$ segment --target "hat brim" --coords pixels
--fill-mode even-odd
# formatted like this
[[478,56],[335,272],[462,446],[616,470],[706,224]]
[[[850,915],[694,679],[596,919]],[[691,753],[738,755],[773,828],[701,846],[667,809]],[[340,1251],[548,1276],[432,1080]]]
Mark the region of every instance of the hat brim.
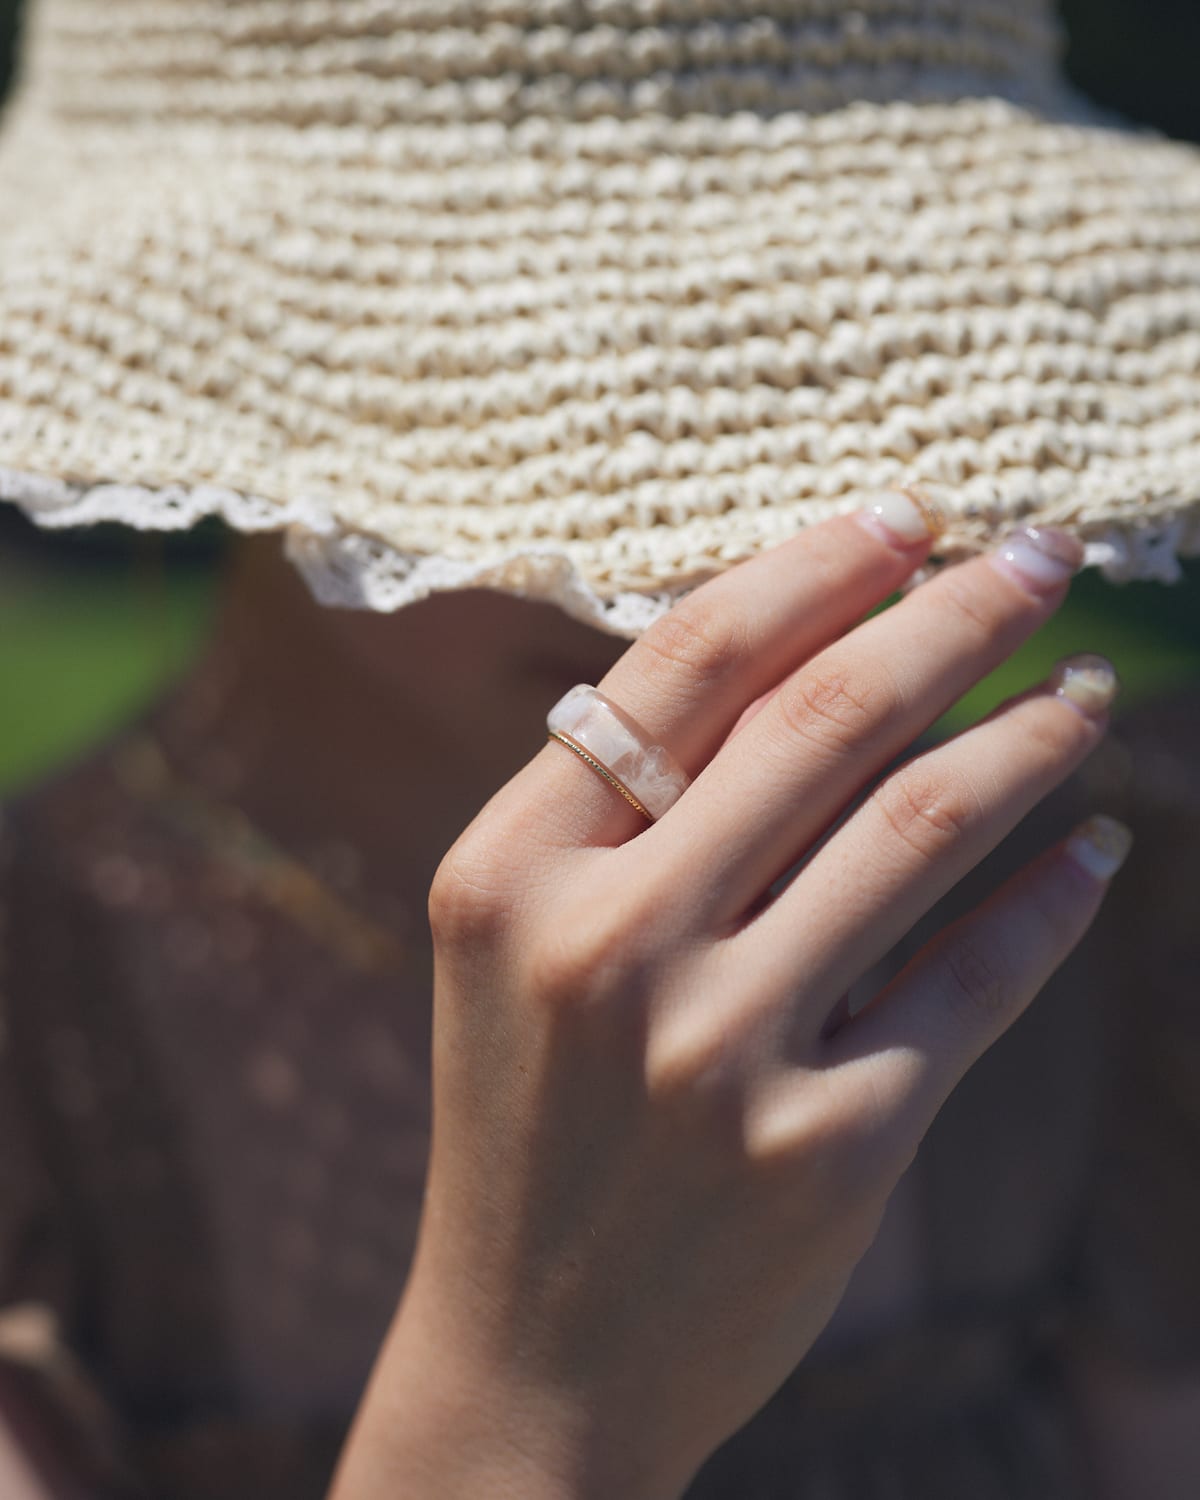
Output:
[[1200,551],[1200,151],[1144,133],[1052,120],[999,100],[854,106],[827,113],[367,131],[262,127],[231,137],[208,126],[69,130],[18,105],[0,148],[0,201],[12,205],[0,243],[0,491],[48,526],[112,519],[147,528],[175,528],[216,513],[241,530],[287,528],[290,552],[325,601],[388,610],[439,590],[485,585],[551,601],[600,627],[631,636],[701,579],[892,483],[926,484],[949,516],[943,556],[976,550],[1018,521],[1069,526],[1113,576],[1169,576],[1179,555]]

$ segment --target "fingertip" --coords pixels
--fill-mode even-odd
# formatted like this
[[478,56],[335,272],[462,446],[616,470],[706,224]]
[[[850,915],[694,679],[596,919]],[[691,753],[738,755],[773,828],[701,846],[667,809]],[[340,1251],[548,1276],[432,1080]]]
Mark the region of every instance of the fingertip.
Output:
[[922,557],[945,527],[940,507],[922,491],[911,487],[880,492],[854,513],[852,519],[860,526],[895,550]]
[[1106,886],[1126,861],[1133,842],[1133,832],[1118,819],[1104,814],[1096,814],[1081,822],[1064,843],[1063,852],[1066,858],[1092,881]]
[[1097,724],[1107,728],[1107,712],[1120,690],[1120,680],[1112,663],[1106,658],[1094,653],[1079,653],[1061,659],[1056,665],[1046,685],[1058,699]]
[[1040,599],[1057,597],[1065,593],[1065,587],[1083,564],[1085,551],[1079,539],[1061,529],[1028,526],[1003,539],[986,557],[987,562],[998,571],[1016,581],[1023,589]]

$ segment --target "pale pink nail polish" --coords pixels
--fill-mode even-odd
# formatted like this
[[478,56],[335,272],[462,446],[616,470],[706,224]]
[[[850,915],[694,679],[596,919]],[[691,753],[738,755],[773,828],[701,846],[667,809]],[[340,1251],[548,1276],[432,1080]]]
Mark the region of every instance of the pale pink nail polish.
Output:
[[1048,592],[1058,587],[1076,573],[1084,560],[1084,548],[1080,541],[1067,532],[1052,528],[1030,526],[1006,538],[988,557],[994,566],[1014,577],[1025,587],[1035,592]]

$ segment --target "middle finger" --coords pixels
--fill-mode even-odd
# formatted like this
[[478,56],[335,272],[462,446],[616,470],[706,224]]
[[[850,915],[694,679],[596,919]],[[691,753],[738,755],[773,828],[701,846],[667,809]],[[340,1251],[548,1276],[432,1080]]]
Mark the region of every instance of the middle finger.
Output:
[[1060,606],[1084,552],[1079,542],[1065,533],[1029,528],[986,555],[941,572],[888,611],[861,624],[785,679],[769,702],[717,754],[657,833],[667,846],[659,854],[694,890],[699,921],[718,928],[735,922],[827,830],[850,801],[944,711],[1026,639]]

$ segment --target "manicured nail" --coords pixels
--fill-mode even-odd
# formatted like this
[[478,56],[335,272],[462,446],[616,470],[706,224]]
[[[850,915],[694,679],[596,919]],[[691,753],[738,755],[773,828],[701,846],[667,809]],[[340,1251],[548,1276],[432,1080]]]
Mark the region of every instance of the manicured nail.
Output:
[[995,567],[1014,576],[1020,583],[1036,592],[1047,592],[1063,583],[1077,571],[1083,562],[1084,550],[1082,543],[1069,533],[1051,528],[1030,526],[1006,538],[989,556]]
[[1105,657],[1090,653],[1081,653],[1063,659],[1057,664],[1049,680],[1049,685],[1055,695],[1086,715],[1097,716],[1107,709],[1117,694],[1120,684],[1115,669]]
[[1115,818],[1099,814],[1091,817],[1077,827],[1068,839],[1065,847],[1068,854],[1091,875],[1098,880],[1107,881],[1120,869],[1131,849],[1133,838],[1131,830]]
[[861,525],[890,545],[908,548],[936,537],[944,528],[944,519],[939,507],[917,487],[879,492],[855,515]]

